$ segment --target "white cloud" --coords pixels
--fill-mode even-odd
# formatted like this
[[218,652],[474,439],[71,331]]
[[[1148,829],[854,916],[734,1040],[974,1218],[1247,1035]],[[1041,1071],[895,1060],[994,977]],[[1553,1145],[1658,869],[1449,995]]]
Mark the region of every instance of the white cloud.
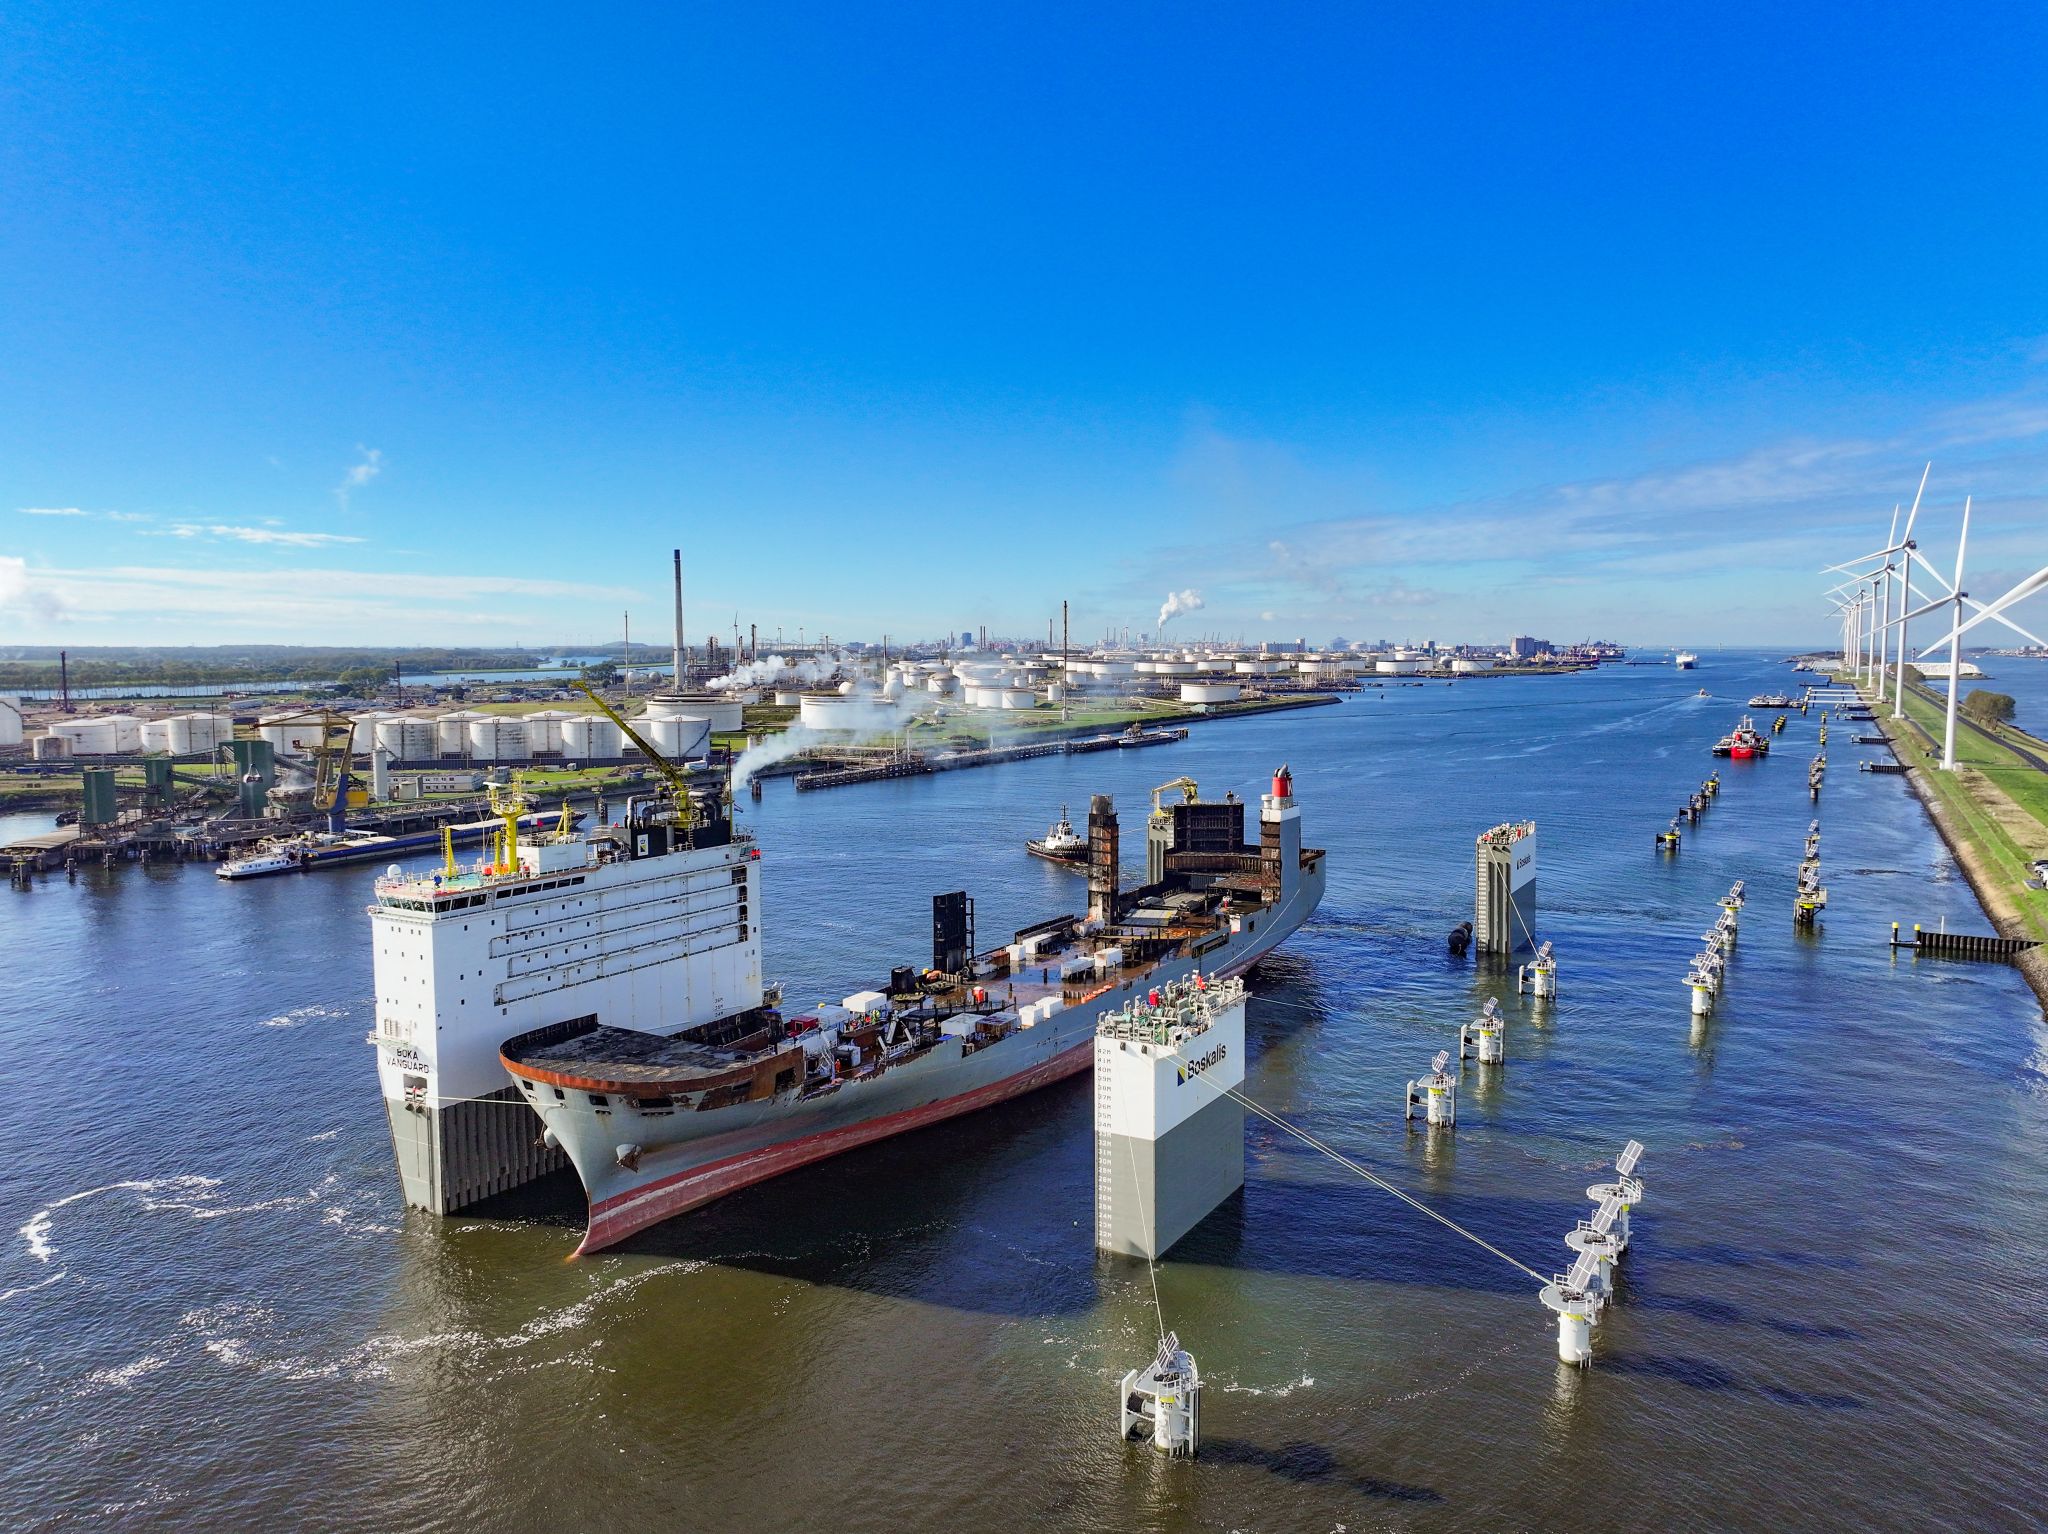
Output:
[[140,523],[152,521],[153,517],[147,513],[134,513],[114,511],[110,511],[104,514],[107,521],[126,523]]
[[268,526],[253,527],[236,525],[180,523],[168,528],[165,535],[185,539],[205,538],[254,544],[308,548],[364,542],[358,536],[329,533],[290,531]]
[[86,517],[91,514],[80,508],[74,507],[18,507],[18,514],[35,516],[58,517]]
[[382,472],[382,450],[358,446],[358,452],[362,455],[360,461],[347,469],[341,483],[334,492],[338,503],[346,510],[351,493],[366,486]]
[[546,630],[555,622],[585,621],[585,611],[610,613],[646,595],[630,588],[521,577],[292,568],[263,571],[149,566],[29,569],[19,560],[0,559],[0,613],[45,617],[62,612],[77,629],[90,626],[112,644],[151,634],[165,641],[222,642],[218,636],[258,636],[279,643],[362,643],[383,634],[414,644],[503,638]]
[[64,615],[64,603],[56,593],[31,576],[25,560],[12,556],[0,556],[0,623],[21,616],[39,622],[48,622]]

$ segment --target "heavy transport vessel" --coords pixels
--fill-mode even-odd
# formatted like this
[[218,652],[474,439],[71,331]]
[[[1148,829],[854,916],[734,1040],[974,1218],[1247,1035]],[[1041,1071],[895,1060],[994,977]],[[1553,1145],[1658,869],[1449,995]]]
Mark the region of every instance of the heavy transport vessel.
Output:
[[963,892],[935,897],[932,966],[893,965],[884,983],[817,1007],[789,1010],[760,971],[759,849],[732,821],[729,788],[693,786],[630,801],[621,825],[512,847],[489,868],[380,879],[372,908],[378,1017],[373,1042],[407,1203],[447,1214],[570,1160],[589,1195],[586,1253],[735,1190],[844,1151],[1002,1101],[1089,1068],[1099,1015],[1195,972],[1219,978],[1240,974],[1301,925],[1323,895],[1324,853],[1304,847],[1290,773],[1282,767],[1259,804],[1257,841],[1244,843],[1242,803],[1182,803],[1147,823],[1147,884],[1119,889],[1117,816],[1108,796],[1096,795],[1088,819],[1088,909],[1023,928],[1007,943],[976,951],[971,902]]

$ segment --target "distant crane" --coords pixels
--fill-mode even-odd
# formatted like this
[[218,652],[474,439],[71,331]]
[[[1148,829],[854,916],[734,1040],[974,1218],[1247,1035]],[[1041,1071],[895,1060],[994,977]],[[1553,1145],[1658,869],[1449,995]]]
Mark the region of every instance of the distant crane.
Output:
[[333,709],[321,708],[278,719],[266,720],[266,724],[287,725],[313,724],[319,730],[309,743],[303,739],[293,742],[312,758],[313,807],[325,816],[327,831],[337,834],[346,829],[345,821],[350,799],[352,753],[355,721]]

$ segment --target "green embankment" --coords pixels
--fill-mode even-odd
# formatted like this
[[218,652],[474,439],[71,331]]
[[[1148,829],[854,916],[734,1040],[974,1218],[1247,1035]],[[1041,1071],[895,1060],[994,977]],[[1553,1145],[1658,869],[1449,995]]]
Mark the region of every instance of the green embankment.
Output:
[[1959,716],[1956,737],[1957,772],[1944,772],[1938,768],[1946,702],[1909,686],[1906,696],[1906,729],[1891,718],[1889,707],[1878,710],[1879,722],[1924,791],[1939,805],[1949,829],[1974,855],[1980,876],[1994,883],[1986,904],[2008,906],[2007,915],[2020,934],[2048,942],[2048,892],[2028,887],[2030,862],[2048,854],[2048,775],[2005,746],[1970,729]]

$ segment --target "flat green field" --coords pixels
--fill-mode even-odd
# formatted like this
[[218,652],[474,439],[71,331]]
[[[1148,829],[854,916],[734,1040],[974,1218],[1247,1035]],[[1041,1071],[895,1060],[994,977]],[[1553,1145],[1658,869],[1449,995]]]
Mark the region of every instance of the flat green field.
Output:
[[1899,738],[1900,726],[1891,719],[1888,706],[1876,711],[1886,732],[1899,739],[1900,751],[1937,798],[1954,829],[1976,849],[1985,867],[1995,873],[2027,934],[2048,942],[2048,892],[2027,887],[2031,860],[2048,855],[2048,775],[2004,746],[1966,727],[1959,714],[1956,741],[1957,772],[1942,772],[1938,766],[1946,703],[1909,686],[1905,699],[1908,727]]

